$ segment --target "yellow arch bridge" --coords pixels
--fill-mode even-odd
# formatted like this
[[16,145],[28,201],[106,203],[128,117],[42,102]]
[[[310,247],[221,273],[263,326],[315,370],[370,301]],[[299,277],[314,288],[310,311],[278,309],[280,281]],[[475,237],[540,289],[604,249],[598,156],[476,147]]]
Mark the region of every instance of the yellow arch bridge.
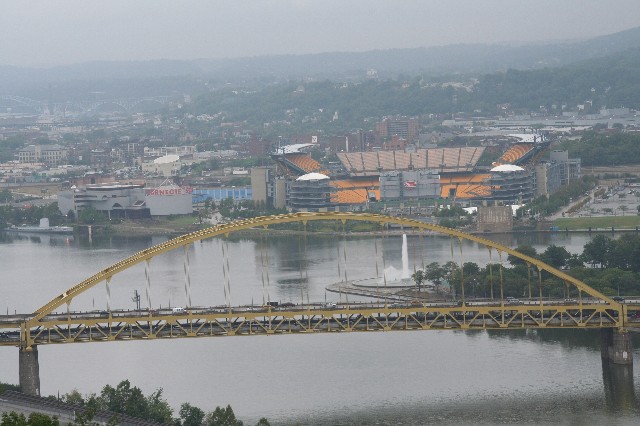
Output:
[[[421,221],[378,214],[328,212],[287,214],[240,220],[187,234],[141,251],[102,270],[60,294],[31,314],[0,317],[0,346],[16,346],[20,348],[20,381],[24,392],[39,394],[39,385],[36,347],[40,345],[91,342],[199,337],[270,335],[301,333],[316,333],[413,330],[534,329],[552,328],[605,329],[602,353],[617,363],[631,364],[631,344],[627,332],[635,326],[635,317],[640,315],[640,304],[636,301],[614,300],[568,274],[534,258],[485,238]],[[306,234],[307,224],[314,221],[335,221],[336,235],[345,235],[345,225],[351,221],[379,224],[380,233],[390,225],[400,226],[416,234],[435,233],[451,237],[451,255],[456,239],[460,249],[460,263],[462,263],[462,240],[468,240],[486,248],[491,259],[494,255],[501,262],[491,273],[492,297],[495,277],[495,297],[488,299],[471,299],[461,271],[458,298],[453,301],[423,299],[415,297],[391,300],[376,293],[373,301],[332,304],[309,301],[300,305],[268,303],[260,306],[241,306],[193,307],[190,298],[189,247],[195,242],[250,229],[267,229],[274,224],[298,223]],[[139,264],[144,264],[147,290],[147,309],[132,311],[111,309],[108,298],[106,311],[79,312],[70,309],[73,299],[100,284],[105,284],[109,299],[111,278]],[[149,270],[151,259],[164,253],[184,250],[184,267],[187,304],[185,308],[153,309],[149,296],[151,283]],[[508,255],[521,259],[529,271],[528,298],[517,300],[505,297],[501,261]],[[564,284],[567,297],[555,300],[543,296],[543,271]],[[345,253],[344,286],[348,287]]]

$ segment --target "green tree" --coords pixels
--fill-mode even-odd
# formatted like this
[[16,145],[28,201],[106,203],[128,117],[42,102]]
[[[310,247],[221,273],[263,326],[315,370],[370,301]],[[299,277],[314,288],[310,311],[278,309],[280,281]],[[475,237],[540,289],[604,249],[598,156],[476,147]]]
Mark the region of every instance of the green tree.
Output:
[[57,426],[60,424],[58,419],[55,417],[51,417],[41,413],[37,413],[35,412],[30,414],[28,419],[28,423],[33,426]]
[[457,295],[460,289],[461,277],[461,270],[457,263],[453,261],[447,261],[443,266],[444,274],[445,278],[448,282],[452,291],[452,296]]
[[425,278],[433,282],[435,286],[437,292],[444,279],[446,271],[442,268],[438,262],[433,262],[425,266]]
[[560,247],[555,245],[550,245],[540,256],[542,261],[554,267],[559,268],[565,266],[571,255],[564,247]]
[[606,263],[608,268],[618,268],[627,271],[640,272],[640,236],[630,234],[626,234],[615,240],[610,240],[607,248]]
[[53,418],[41,413],[31,413],[27,419],[24,415],[13,412],[3,413],[0,423],[0,426],[59,426],[59,422],[57,418],[53,417]]
[[[537,252],[535,248],[531,246],[527,245],[519,245],[515,250],[523,254],[533,258],[537,258]],[[526,265],[526,262],[518,257],[511,254],[507,255],[507,260],[512,266],[521,265]]]
[[124,410],[124,414],[135,417],[144,418],[149,418],[148,405],[147,400],[140,389],[141,388],[136,387],[132,387],[130,392],[125,402]]
[[100,212],[98,212],[94,207],[88,207],[81,210],[78,214],[78,222],[81,224],[100,224],[105,222],[106,220],[105,216]]
[[5,188],[0,192],[0,202],[4,203],[8,203],[12,201],[13,199],[13,195],[11,191],[9,189]]
[[607,256],[611,241],[611,239],[603,235],[599,234],[594,237],[591,241],[585,244],[582,255],[582,258],[585,263],[589,263],[593,266],[598,265],[603,269],[607,266],[606,262]]
[[412,274],[412,277],[418,288],[418,292],[422,291],[421,290],[421,285],[425,278],[425,274],[423,270],[418,270]]
[[73,404],[81,406],[85,405],[85,401],[83,397],[77,389],[73,389],[72,391],[64,395],[63,395],[61,399],[66,403]]
[[474,262],[465,262],[462,267],[463,273],[465,277],[469,277],[477,275],[480,273],[480,268],[478,264]]
[[141,418],[147,418],[148,414],[148,408],[147,401],[141,391],[138,387],[131,387],[129,380],[123,380],[114,389],[111,385],[106,385],[101,392],[101,397],[104,401],[107,409],[114,412]]
[[571,254],[571,257],[568,259],[567,264],[570,268],[583,267],[584,267],[584,263],[580,255],[576,254]]
[[3,413],[0,423],[0,426],[27,426],[28,424],[26,419],[24,415],[12,411],[8,413]]
[[204,420],[203,426],[242,426],[243,422],[236,419],[235,415],[230,405],[225,408],[217,407],[214,411],[207,414]]
[[203,410],[188,403],[183,403],[180,408],[179,413],[180,418],[182,426],[201,426],[205,417],[205,414]]
[[20,386],[6,383],[0,382],[0,396],[4,391],[8,390],[15,391],[20,391]]
[[147,397],[148,419],[155,421],[159,423],[170,423],[172,419],[173,412],[170,406],[166,400],[162,397],[163,389],[161,388],[156,391]]

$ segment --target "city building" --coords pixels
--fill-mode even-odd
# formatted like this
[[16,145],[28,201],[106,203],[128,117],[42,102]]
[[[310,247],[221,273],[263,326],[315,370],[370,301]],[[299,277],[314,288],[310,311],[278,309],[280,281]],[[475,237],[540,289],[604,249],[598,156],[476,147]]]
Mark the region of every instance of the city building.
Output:
[[192,191],[192,187],[181,187],[172,183],[168,179],[156,188],[145,188],[145,204],[148,209],[151,216],[159,216],[180,215],[193,214]]
[[478,208],[476,223],[477,231],[482,232],[511,232],[513,229],[513,210],[511,206],[489,206]]
[[192,156],[196,151],[196,146],[165,146],[163,147],[144,147],[144,157],[160,157],[169,155],[186,156]]
[[581,177],[581,159],[570,159],[568,155],[568,151],[558,150],[552,150],[550,154],[550,162],[558,163],[561,167],[560,177],[561,181],[561,186],[565,186]]
[[23,148],[18,151],[18,161],[22,163],[37,163],[41,162],[50,165],[55,165],[62,164],[67,159],[68,151],[65,147],[55,144],[50,145],[29,145]]
[[146,162],[142,163],[142,171],[149,174],[159,175],[165,177],[172,177],[179,176],[180,170],[182,166],[182,163],[179,156],[174,154],[164,156],[155,159],[151,162]]
[[257,204],[269,206],[273,205],[273,187],[272,180],[273,169],[266,167],[251,168],[251,182],[252,200]]
[[381,122],[376,124],[376,135],[382,138],[386,138],[394,136],[398,136],[412,143],[419,133],[420,123],[418,118],[396,117],[388,117]]
[[271,147],[271,142],[267,140],[260,138],[254,134],[251,134],[249,146],[249,155],[253,157],[259,157],[266,156],[269,154]]
[[114,183],[98,185],[88,185],[84,187],[73,187],[69,190],[58,192],[58,206],[61,213],[66,214],[71,210],[77,216],[80,211],[90,207],[105,214],[110,218],[127,218],[131,219],[158,216],[189,214],[193,213],[191,188],[180,187],[165,180],[160,186],[153,188],[145,188],[145,184],[126,184]]
[[145,194],[144,185],[138,184],[122,184],[115,183],[103,185],[89,185],[80,188],[74,187],[67,191],[58,191],[58,206],[61,213],[66,214],[72,210],[77,217],[80,211],[90,207],[105,214],[110,218],[141,218],[150,216],[149,210],[145,203]]
[[538,163],[535,167],[535,195],[539,196],[552,194],[562,187],[581,178],[581,159],[570,159],[568,155],[568,151],[554,150],[550,152],[550,160]]
[[192,199],[193,203],[201,203],[208,199],[218,202],[224,200],[231,198],[235,202],[247,200],[253,200],[257,202],[262,202],[256,200],[252,195],[253,191],[251,187],[230,187],[226,188],[205,188],[193,189],[192,194]]

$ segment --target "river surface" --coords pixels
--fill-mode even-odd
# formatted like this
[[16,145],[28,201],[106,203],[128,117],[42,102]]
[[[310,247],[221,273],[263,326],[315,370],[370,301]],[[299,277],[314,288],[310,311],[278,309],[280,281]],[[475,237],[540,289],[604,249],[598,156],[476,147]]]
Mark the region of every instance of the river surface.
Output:
[[[264,415],[274,424],[376,424],[380,425],[461,424],[637,424],[640,417],[636,395],[640,395],[640,387],[623,378],[626,370],[601,365],[598,332],[561,330],[523,332],[464,332],[442,331],[268,336],[123,342],[40,346],[39,354],[42,395],[58,395],[77,389],[84,394],[99,393],[102,387],[128,379],[147,394],[161,387],[174,409],[186,401],[207,411],[230,403],[238,417],[250,425]],[[194,244],[188,251],[192,306],[222,305],[230,299],[232,304],[262,304],[265,299],[284,301],[335,301],[347,297],[325,292],[326,285],[345,279],[370,278],[390,267],[401,268],[401,236],[357,237],[298,236],[232,237],[228,239],[213,239]],[[32,312],[56,295],[102,269],[149,246],[166,241],[163,237],[101,239],[92,241],[54,236],[16,236],[0,234],[0,256],[3,274],[0,286],[0,312]],[[154,258],[150,265],[152,307],[187,306],[183,249]],[[461,261],[459,242],[445,237],[419,237],[409,233],[409,268],[432,262]],[[144,263],[114,277],[111,286],[111,308],[134,309],[134,289],[139,292],[143,309],[147,304]],[[580,253],[589,235],[555,233],[497,237],[499,242],[513,247],[526,243],[542,251],[550,244],[565,246],[571,253]],[[0,348],[0,382],[18,383],[18,349]],[[70,309],[106,309],[106,286],[100,285],[74,300]],[[498,254],[471,242],[462,242],[462,262],[499,262]],[[635,351],[635,372],[639,372],[640,353]]]

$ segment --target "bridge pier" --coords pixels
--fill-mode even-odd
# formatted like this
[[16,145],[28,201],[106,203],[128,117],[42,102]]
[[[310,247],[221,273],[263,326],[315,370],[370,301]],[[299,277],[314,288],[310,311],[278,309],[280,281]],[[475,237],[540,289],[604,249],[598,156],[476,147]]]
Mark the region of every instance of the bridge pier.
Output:
[[602,368],[605,399],[607,405],[610,409],[631,412],[636,408],[636,398],[632,365],[623,365],[611,363],[608,359],[602,358]]
[[600,331],[602,336],[601,345],[601,355],[603,359],[606,359],[615,364],[624,365],[628,365],[632,367],[633,363],[633,352],[631,336],[629,332],[625,330],[615,329],[604,329]]
[[35,345],[29,348],[20,348],[19,353],[19,384],[22,392],[29,395],[40,396],[40,390],[39,367],[37,346]]

